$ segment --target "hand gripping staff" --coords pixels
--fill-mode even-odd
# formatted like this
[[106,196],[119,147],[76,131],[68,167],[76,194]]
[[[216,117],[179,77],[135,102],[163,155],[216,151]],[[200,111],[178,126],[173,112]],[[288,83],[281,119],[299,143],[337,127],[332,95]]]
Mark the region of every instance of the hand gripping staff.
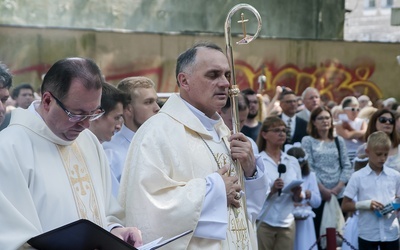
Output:
[[[238,133],[240,129],[239,113],[238,108],[238,95],[240,91],[236,83],[235,74],[233,55],[232,47],[231,42],[231,21],[232,17],[238,10],[242,9],[246,9],[250,11],[255,15],[258,22],[257,29],[256,33],[252,36],[246,34],[246,22],[248,22],[248,19],[244,19],[244,15],[245,14],[241,13],[241,19],[237,22],[242,24],[243,34],[243,38],[236,43],[239,45],[247,44],[254,40],[258,36],[261,29],[262,22],[261,17],[258,11],[252,6],[248,4],[238,4],[233,7],[229,12],[226,19],[225,24],[225,32],[226,50],[226,54],[231,71],[229,94],[231,102],[232,112],[232,117],[233,133]],[[243,191],[245,191],[244,178],[244,173],[242,168],[239,162],[236,159],[234,162],[235,169],[241,186]],[[246,221],[248,222],[246,199],[244,194],[242,197],[243,205],[246,217]]]

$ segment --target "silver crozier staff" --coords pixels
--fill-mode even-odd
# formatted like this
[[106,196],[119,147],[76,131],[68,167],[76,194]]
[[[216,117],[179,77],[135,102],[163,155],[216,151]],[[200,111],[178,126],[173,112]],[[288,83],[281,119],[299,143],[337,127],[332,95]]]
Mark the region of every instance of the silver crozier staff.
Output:
[[[242,24],[244,38],[236,43],[240,45],[243,44],[247,44],[254,40],[258,36],[261,29],[262,22],[261,17],[258,11],[252,6],[248,4],[238,4],[233,7],[229,12],[226,19],[225,24],[226,53],[231,71],[231,77],[230,81],[229,94],[231,102],[232,112],[233,133],[235,134],[239,132],[240,128],[240,124],[238,106],[238,95],[240,91],[236,83],[235,71],[234,66],[233,54],[231,42],[231,18],[238,10],[242,9],[246,9],[252,12],[256,17],[258,22],[257,29],[256,33],[252,36],[246,34],[246,24],[245,24],[248,20],[244,18],[244,13],[241,14],[241,19],[237,22]],[[236,159],[234,162],[235,169],[241,186],[243,191],[245,191],[244,179],[244,175],[243,170],[239,163]],[[242,195],[245,214],[247,223],[248,221],[246,200],[245,195]]]

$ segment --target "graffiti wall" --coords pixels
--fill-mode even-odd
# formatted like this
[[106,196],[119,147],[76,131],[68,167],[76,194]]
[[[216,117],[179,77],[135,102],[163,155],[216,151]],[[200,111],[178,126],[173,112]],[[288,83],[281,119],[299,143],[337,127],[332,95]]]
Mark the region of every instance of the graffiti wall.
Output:
[[[373,99],[395,97],[400,101],[400,91],[397,83],[400,72],[400,67],[396,60],[399,44],[371,43],[357,43],[328,41],[267,39],[260,38],[247,45],[234,45],[234,53],[237,81],[241,89],[247,88],[260,89],[257,79],[261,73],[267,76],[267,81],[262,91],[272,95],[277,85],[289,86],[299,95],[307,86],[313,86],[319,89],[324,99],[339,101],[345,96],[366,94]],[[39,88],[42,76],[54,62],[61,58],[77,56],[93,58],[99,65],[107,81],[116,84],[125,77],[143,75],[156,81],[158,92],[177,92],[175,76],[175,60],[180,53],[197,41],[211,41],[225,47],[223,36],[193,35],[174,35],[139,33],[104,32],[88,30],[47,29],[10,27],[0,27],[0,60],[9,66],[14,75],[14,85],[24,82],[29,82]]]

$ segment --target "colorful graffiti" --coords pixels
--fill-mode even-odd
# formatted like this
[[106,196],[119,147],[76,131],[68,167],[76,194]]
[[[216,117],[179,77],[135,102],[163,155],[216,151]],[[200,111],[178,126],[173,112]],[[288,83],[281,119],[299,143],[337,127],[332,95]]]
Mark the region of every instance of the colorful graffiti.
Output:
[[[157,83],[163,83],[163,72],[162,67],[151,67],[143,69],[131,71],[127,70],[123,73],[105,75],[105,80],[111,83],[116,84],[123,79],[127,77],[136,76],[145,76],[150,78]],[[32,73],[37,76],[38,82],[41,82],[42,76],[47,72],[51,65],[47,64],[38,64],[30,66],[19,69],[12,70],[12,74],[15,76],[23,76],[24,74],[28,74]],[[157,84],[157,92],[168,92],[168,86],[161,84]],[[112,68],[111,71],[113,72],[117,71],[118,72],[124,71],[124,70]],[[106,71],[110,70],[110,68],[106,68]],[[176,88],[176,83],[174,83],[174,88]],[[131,67],[128,69],[132,69]],[[176,91],[175,89],[172,91]]]
[[251,88],[255,90],[260,90],[258,79],[259,75],[263,74],[267,77],[267,81],[261,89],[263,94],[266,93],[272,97],[277,86],[285,86],[291,88],[297,95],[301,95],[304,89],[310,86],[316,88],[320,91],[321,97],[324,101],[334,100],[338,103],[346,96],[351,95],[359,96],[362,95],[368,95],[372,101],[382,97],[382,93],[379,87],[373,82],[369,80],[374,72],[375,66],[371,59],[360,58],[355,62],[353,67],[346,66],[335,60],[328,60],[317,66],[309,67],[301,69],[297,66],[292,64],[287,64],[279,68],[273,63],[265,63],[256,70],[244,61],[236,61],[235,65],[237,80],[240,89]]
[[[310,86],[317,88],[320,91],[321,97],[324,101],[333,100],[339,103],[345,96],[352,95],[358,96],[364,94],[369,96],[372,101],[382,97],[382,93],[379,87],[373,82],[370,79],[374,72],[375,66],[372,60],[359,58],[351,67],[334,60],[327,60],[319,65],[308,67],[302,69],[293,64],[289,64],[279,67],[274,63],[264,63],[257,69],[255,69],[245,61],[239,60],[235,61],[235,66],[237,81],[240,89],[251,88],[255,90],[261,90],[258,81],[258,77],[262,74],[266,75],[267,80],[261,91],[272,97],[277,86],[285,86],[291,88],[297,95],[301,95],[304,89]],[[111,72],[115,72],[105,76],[107,81],[115,84],[126,77],[143,75],[150,78],[157,83],[157,92],[177,92],[177,87],[175,81],[174,72],[165,72],[164,67],[167,65],[156,65],[149,67],[141,64],[140,69],[134,65],[128,65],[123,68],[115,68],[111,65],[105,66],[104,73]],[[22,75],[34,71],[39,80],[51,65],[46,64],[39,64],[19,69],[13,70],[13,75]],[[165,80],[169,78],[171,82]]]
[[[46,64],[36,64],[38,65],[34,65],[19,69],[12,70],[11,72],[14,76],[21,75],[33,72],[36,74],[38,79],[41,79],[42,77],[48,70],[51,66],[52,65]],[[12,64],[11,67],[12,69]]]

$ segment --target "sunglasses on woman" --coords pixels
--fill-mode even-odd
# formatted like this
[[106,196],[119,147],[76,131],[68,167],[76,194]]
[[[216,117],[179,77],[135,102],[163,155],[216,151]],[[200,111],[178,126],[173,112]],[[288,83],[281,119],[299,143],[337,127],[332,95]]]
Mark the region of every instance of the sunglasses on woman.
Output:
[[388,122],[390,122],[388,123],[393,125],[395,123],[395,119],[394,118],[380,117],[379,116],[378,121],[383,124]]

